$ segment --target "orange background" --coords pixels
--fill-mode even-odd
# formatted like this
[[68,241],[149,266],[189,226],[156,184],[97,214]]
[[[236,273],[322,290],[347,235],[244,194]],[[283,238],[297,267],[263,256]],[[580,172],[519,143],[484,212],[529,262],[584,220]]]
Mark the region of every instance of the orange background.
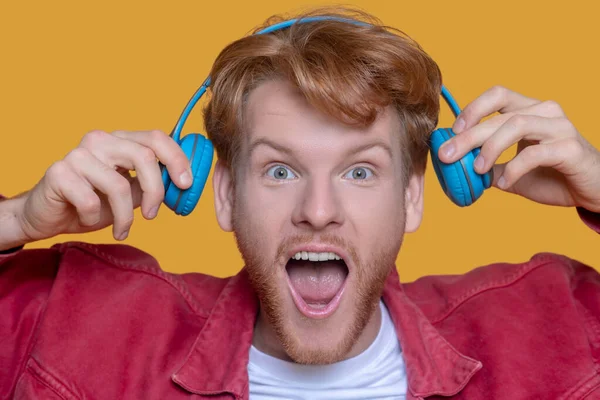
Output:
[[[54,161],[62,158],[89,130],[131,130],[160,129],[169,132],[187,101],[206,76],[215,57],[226,44],[242,36],[272,14],[325,3],[291,0],[285,2],[257,0],[250,2],[159,1],[47,2],[3,2],[0,6],[0,33],[2,40],[0,71],[0,135],[0,192],[10,196],[32,187]],[[597,131],[599,81],[598,77],[599,7],[596,2],[506,1],[496,3],[477,1],[420,1],[359,0],[352,2],[412,36],[439,62],[446,84],[462,106],[493,85],[500,84],[535,98],[557,100],[584,136],[600,149],[600,136]],[[524,261],[536,252],[549,251],[566,254],[600,268],[599,237],[580,222],[574,210],[539,205],[513,195],[490,189],[476,205],[463,209],[454,206],[442,193],[431,167],[427,173],[425,217],[420,231],[407,237],[397,261],[403,282],[425,275],[462,273],[482,264],[500,261]],[[165,270],[176,272],[196,271],[221,276],[235,274],[242,265],[232,234],[221,232],[215,220],[211,188],[209,183],[196,211],[188,217],[178,217],[163,206],[156,221],[145,221],[138,212],[127,243],[149,252],[157,258]],[[92,234],[57,237],[28,246],[43,247],[62,241],[114,242],[109,228]],[[186,131],[202,132],[202,123],[198,107],[186,125]],[[444,107],[440,125],[452,126],[452,114]],[[503,156],[504,161],[513,154],[512,149]]]

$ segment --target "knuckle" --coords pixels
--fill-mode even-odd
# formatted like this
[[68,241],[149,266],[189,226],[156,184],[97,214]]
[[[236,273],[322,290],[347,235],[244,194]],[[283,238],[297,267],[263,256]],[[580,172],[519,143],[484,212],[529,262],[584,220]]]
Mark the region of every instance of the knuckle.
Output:
[[510,128],[514,130],[518,130],[522,128],[528,124],[529,120],[527,116],[519,114],[515,114],[517,115],[514,115],[508,119],[507,123],[509,127]]
[[65,158],[67,161],[74,165],[77,165],[86,162],[86,161],[90,154],[88,150],[82,147],[77,147],[69,152]]
[[465,106],[460,113],[459,118],[463,119],[466,123],[467,122],[471,120],[471,116],[473,113],[473,104],[471,103]]
[[484,142],[482,146],[481,147],[480,153],[485,160],[491,160],[497,153],[498,145],[496,142],[493,137],[488,140],[488,141]]
[[456,142],[455,143],[457,149],[464,150],[474,147],[475,143],[475,139],[474,135],[470,132],[466,132],[466,133],[455,137]]
[[163,143],[168,137],[168,136],[161,131],[159,130],[153,130],[149,132],[150,142],[153,146],[157,146]]
[[546,100],[541,104],[547,115],[556,116],[563,116],[564,114],[562,108],[556,101],[552,100]]
[[150,135],[153,137],[162,137],[160,138],[166,137],[166,135],[163,131],[155,129],[150,131]]
[[574,138],[579,136],[578,132],[576,128],[572,122],[569,119],[565,118],[561,118],[560,121],[561,126],[562,124],[562,129],[564,130],[568,137]]
[[101,203],[99,198],[98,197],[98,196],[93,195],[89,195],[84,198],[81,202],[80,206],[79,207],[82,212],[88,214],[92,214],[100,212],[101,207]]
[[[173,162],[174,164],[179,166],[183,169],[187,169],[189,165],[189,161],[185,154],[184,154],[182,150],[174,159]],[[458,137],[454,139],[458,141]]]
[[125,227],[129,227],[133,224],[134,220],[133,211],[132,209],[131,212],[128,212],[127,216],[124,217],[121,222]]
[[509,90],[505,87],[501,85],[494,85],[490,90],[494,97],[498,99],[502,99],[506,94],[508,91]]
[[113,189],[115,194],[121,197],[129,196],[131,190],[129,181],[123,177],[121,177],[115,181],[113,185]]
[[565,153],[573,156],[574,157],[579,157],[583,152],[583,147],[579,140],[578,140],[574,138],[569,138],[564,141],[560,147],[561,151],[565,152]]
[[156,184],[144,191],[144,194],[154,201],[162,201],[164,197],[164,188],[162,184]]
[[541,146],[537,145],[533,145],[525,148],[522,152],[523,157],[527,159],[537,159],[542,155],[545,148]]
[[106,139],[109,135],[109,134],[103,131],[99,130],[95,130],[89,132],[85,134],[81,142],[82,145],[88,147],[93,148],[93,146],[102,141]]
[[66,162],[62,160],[57,161],[50,166],[46,172],[46,177],[50,180],[54,180],[61,181],[68,172],[69,168]]
[[139,161],[145,164],[150,163],[156,162],[156,155],[153,150],[147,147],[142,147],[138,153]]

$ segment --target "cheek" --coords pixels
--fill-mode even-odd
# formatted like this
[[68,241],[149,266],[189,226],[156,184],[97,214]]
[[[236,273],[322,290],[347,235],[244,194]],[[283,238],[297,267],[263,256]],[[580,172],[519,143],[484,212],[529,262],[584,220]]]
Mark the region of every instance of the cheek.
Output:
[[404,198],[391,186],[389,187],[382,187],[375,190],[365,189],[356,189],[344,196],[345,201],[346,217],[348,221],[354,228],[362,240],[370,238],[376,238],[387,237],[391,235],[401,235],[404,224]]
[[294,197],[292,191],[282,187],[277,188],[265,187],[258,184],[253,184],[241,189],[237,195],[235,204],[236,214],[234,220],[237,220],[237,226],[244,229],[246,236],[251,235],[256,237],[256,240],[260,242],[263,251],[270,247],[276,247],[284,234],[289,223],[294,201]]

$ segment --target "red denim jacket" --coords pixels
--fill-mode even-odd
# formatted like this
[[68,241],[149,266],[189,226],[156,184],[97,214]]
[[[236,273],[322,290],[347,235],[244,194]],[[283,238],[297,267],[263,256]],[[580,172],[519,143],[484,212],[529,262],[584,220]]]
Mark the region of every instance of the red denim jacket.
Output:
[[[0,258],[0,399],[248,399],[247,365],[258,303],[244,269],[236,276],[223,279],[196,273],[176,275],[162,271],[154,257],[126,245],[95,245],[70,241],[47,249],[19,249]],[[592,268],[562,255],[538,253],[525,263],[487,265],[460,276],[429,276],[408,284],[400,284],[395,268],[388,279],[382,296],[395,324],[407,369],[410,399],[600,399],[600,275]],[[600,234],[600,215],[578,210],[584,222]]]

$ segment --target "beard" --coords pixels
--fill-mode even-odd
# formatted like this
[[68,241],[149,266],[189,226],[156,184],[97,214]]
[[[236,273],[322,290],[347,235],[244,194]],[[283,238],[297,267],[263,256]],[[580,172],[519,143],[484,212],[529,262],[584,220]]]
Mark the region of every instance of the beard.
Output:
[[[233,218],[233,229],[237,245],[246,267],[250,282],[260,302],[260,310],[287,357],[296,363],[318,365],[329,364],[344,360],[357,342],[378,306],[387,277],[395,265],[395,261],[402,243],[404,222],[404,217],[395,228],[394,235],[381,235],[384,240],[378,248],[372,250],[368,259],[362,260],[358,255],[356,247],[339,236],[332,234],[317,235],[313,234],[295,235],[282,239],[274,255],[267,254],[263,249],[269,248],[264,241],[269,239],[261,230],[261,220],[252,225],[251,220],[234,207]],[[287,288],[278,278],[278,274],[285,273],[286,255],[291,247],[312,242],[317,238],[319,243],[326,243],[344,248],[350,255],[354,264],[351,274],[353,274],[351,293],[344,293],[348,298],[342,300],[350,304],[350,314],[341,326],[330,325],[327,330],[327,322],[313,320],[301,316],[303,327],[324,330],[323,335],[328,335],[327,345],[315,346],[308,340],[300,338],[287,315],[285,296]],[[268,344],[276,349],[277,345]]]

